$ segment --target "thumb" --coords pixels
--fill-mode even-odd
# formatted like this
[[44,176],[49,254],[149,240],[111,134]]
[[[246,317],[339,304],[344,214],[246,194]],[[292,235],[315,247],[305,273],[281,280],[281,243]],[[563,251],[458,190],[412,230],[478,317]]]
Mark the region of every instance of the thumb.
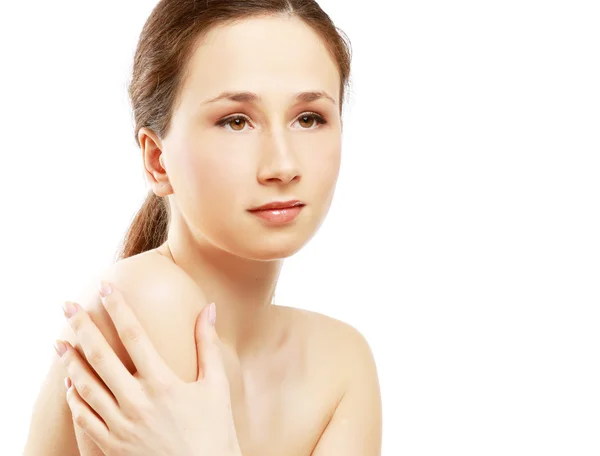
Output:
[[197,319],[195,329],[195,339],[197,351],[197,355],[198,373],[197,380],[201,380],[222,367],[222,362],[221,355],[218,344],[219,340],[215,327],[216,315],[216,307],[213,302],[203,308]]

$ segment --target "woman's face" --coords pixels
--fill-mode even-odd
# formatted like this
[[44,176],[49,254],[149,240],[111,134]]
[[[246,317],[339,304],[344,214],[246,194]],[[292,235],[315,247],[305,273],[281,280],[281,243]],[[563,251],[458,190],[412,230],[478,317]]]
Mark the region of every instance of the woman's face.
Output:
[[[262,260],[285,258],[295,253],[312,238],[323,221],[330,207],[339,172],[341,153],[341,122],[339,108],[340,74],[319,36],[299,19],[267,17],[248,20],[237,24],[213,29],[191,57],[189,68],[167,137],[162,142],[162,162],[172,190],[169,203],[196,238],[241,257]],[[299,200],[306,204],[294,221],[283,225],[272,225],[249,212],[251,208],[275,201]],[[252,92],[261,99],[252,101],[243,97],[210,101],[225,92]],[[323,92],[332,98],[296,99],[301,92]]]

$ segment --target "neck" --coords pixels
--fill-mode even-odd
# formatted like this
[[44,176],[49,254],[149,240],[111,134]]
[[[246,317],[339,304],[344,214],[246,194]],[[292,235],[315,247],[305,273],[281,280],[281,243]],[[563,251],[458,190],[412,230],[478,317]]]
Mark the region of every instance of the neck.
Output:
[[205,239],[199,239],[181,224],[172,223],[164,247],[170,255],[173,262],[187,273],[197,284],[207,298],[207,303],[215,302],[217,313],[216,327],[220,340],[235,351],[240,358],[256,353],[273,339],[275,317],[272,301],[278,279],[284,260],[260,261],[247,259],[236,256],[216,247]]

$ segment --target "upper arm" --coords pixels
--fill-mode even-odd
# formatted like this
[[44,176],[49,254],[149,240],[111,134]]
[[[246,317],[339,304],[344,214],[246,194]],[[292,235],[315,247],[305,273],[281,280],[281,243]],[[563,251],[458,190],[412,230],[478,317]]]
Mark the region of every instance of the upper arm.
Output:
[[345,353],[344,359],[348,359],[346,373],[346,384],[345,391],[329,423],[325,429],[313,451],[311,456],[327,456],[335,454],[342,454],[346,456],[379,456],[381,452],[382,428],[382,411],[380,389],[375,361],[371,350],[366,340],[358,331],[350,327],[347,335],[344,339]]
[[[158,352],[175,374],[185,381],[197,380],[197,361],[194,334],[195,321],[206,301],[198,287],[150,258],[131,257],[113,265],[99,277],[112,283],[120,290]],[[54,355],[54,359],[34,406],[25,452],[25,456],[79,456],[104,455],[94,442],[79,428],[74,425],[66,397],[64,378],[68,374],[58,356]],[[85,297],[77,301],[89,314],[91,318],[130,373],[135,373],[136,369],[120,339],[109,316],[100,302],[95,280]],[[86,358],[69,325],[66,322],[58,338],[68,341]]]
[[69,407],[66,401],[66,394],[64,379],[67,373],[57,355],[54,355],[50,368],[42,384],[33,408],[29,428],[29,433],[23,455],[28,456],[80,456],[74,434],[74,428]]

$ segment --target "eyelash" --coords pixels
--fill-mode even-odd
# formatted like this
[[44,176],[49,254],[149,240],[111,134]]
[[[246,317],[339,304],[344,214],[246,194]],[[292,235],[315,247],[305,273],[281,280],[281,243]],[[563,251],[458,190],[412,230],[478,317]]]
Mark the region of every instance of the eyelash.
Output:
[[[296,120],[306,117],[313,118],[320,126],[326,124],[327,122],[323,117],[316,113],[312,112],[307,112],[301,114]],[[230,116],[223,119],[217,122],[217,126],[223,127],[228,124],[228,123],[238,119],[243,120],[249,121],[248,117],[241,115],[233,115],[235,116]],[[319,127],[315,128],[303,128],[306,130],[311,130],[319,128]],[[239,131],[244,131],[242,130],[236,130]]]

